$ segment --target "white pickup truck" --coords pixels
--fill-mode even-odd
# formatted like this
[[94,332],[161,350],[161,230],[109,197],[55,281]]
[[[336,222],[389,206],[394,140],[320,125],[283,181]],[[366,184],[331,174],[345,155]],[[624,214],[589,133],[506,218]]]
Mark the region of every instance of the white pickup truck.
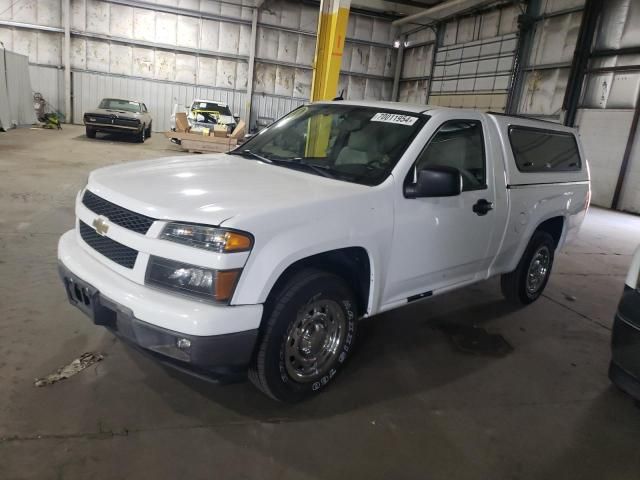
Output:
[[577,234],[591,198],[588,169],[576,131],[557,124],[496,114],[395,103],[334,101],[310,104],[296,109],[229,154],[186,156],[120,164],[93,171],[76,200],[76,226],[60,238],[58,252],[61,276],[71,303],[131,344],[177,368],[210,378],[245,371],[257,387],[275,399],[293,402],[315,394],[333,380],[350,354],[356,338],[358,320],[501,274],[503,291],[508,300],[525,305],[539,298],[547,283],[556,251]]

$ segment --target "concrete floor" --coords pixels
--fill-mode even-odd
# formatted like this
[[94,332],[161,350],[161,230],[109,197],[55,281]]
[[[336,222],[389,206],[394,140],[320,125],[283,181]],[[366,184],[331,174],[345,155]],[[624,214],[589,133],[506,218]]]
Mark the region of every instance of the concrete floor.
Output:
[[[559,255],[545,297],[524,310],[513,310],[503,302],[496,279],[363,322],[359,348],[344,374],[330,389],[309,403],[293,406],[275,404],[246,383],[223,386],[209,385],[168,371],[129,349],[68,305],[56,272],[56,243],[59,235],[73,225],[73,199],[91,169],[110,163],[175,154],[178,149],[157,134],[144,145],[84,138],[81,127],[65,127],[61,132],[25,129],[0,134],[0,472],[1,479],[232,478],[325,479],[329,478],[502,479],[639,479],[640,412],[631,400],[610,386],[607,378],[610,326],[632,251],[640,239],[640,218],[591,208],[578,242]],[[444,322],[474,322],[506,337],[515,350],[504,357],[473,356],[455,351],[438,326]],[[70,379],[41,389],[32,382],[88,351],[102,352],[105,360]]]

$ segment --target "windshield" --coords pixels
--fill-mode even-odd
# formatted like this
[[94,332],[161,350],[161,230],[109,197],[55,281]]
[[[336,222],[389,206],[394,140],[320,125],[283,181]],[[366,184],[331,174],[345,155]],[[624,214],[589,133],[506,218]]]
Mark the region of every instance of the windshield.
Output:
[[116,99],[103,99],[100,103],[99,108],[104,109],[117,110],[137,113],[141,111],[140,103],[132,101]]
[[219,115],[226,116],[232,116],[230,109],[226,106],[220,105],[216,103],[210,102],[194,102],[191,107],[191,111],[195,113],[200,112],[210,112],[215,113]]
[[419,113],[413,113],[382,108],[366,107],[334,103],[303,106],[295,110],[242,145],[239,150],[271,161],[276,165],[298,168],[313,174],[321,174],[342,180],[369,185],[377,185],[387,177],[428,117]]

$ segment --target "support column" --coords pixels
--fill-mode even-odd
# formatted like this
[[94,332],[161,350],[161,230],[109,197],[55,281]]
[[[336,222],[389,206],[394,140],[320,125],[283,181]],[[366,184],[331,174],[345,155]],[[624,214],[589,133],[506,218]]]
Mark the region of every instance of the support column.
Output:
[[313,76],[311,94],[311,101],[328,100],[334,98],[337,94],[342,57],[347,29],[350,5],[350,0],[321,0],[315,56],[313,68]]
[[582,19],[575,50],[570,73],[563,102],[563,108],[565,112],[564,124],[568,126],[574,126],[583,86],[584,81],[598,20],[603,7],[603,0],[587,0],[584,7]]
[[61,0],[62,4],[64,31],[63,59],[64,65],[64,89],[65,121],[67,123],[72,123],[72,110],[71,87],[71,75],[70,46],[70,0]]
[[[311,101],[330,100],[336,97],[349,14],[350,0],[321,0],[316,45],[311,92]],[[321,158],[326,156],[331,129],[331,117],[316,116],[308,124],[307,142],[305,150],[307,156]]]
[[524,80],[526,73],[524,69],[528,64],[530,54],[533,42],[533,37],[535,32],[536,18],[541,9],[540,0],[530,0],[527,4],[526,13],[518,16],[518,44],[505,111],[509,114],[517,114],[520,100],[522,96]]
[[629,167],[630,159],[640,120],[640,92],[638,92],[636,99],[634,114],[631,125],[626,146],[621,165],[612,201],[612,209],[617,210],[619,207],[622,192],[625,181],[625,177]]
[[402,71],[403,64],[404,60],[404,46],[407,39],[407,35],[400,35],[399,38],[399,46],[398,46],[396,62],[394,76],[391,99],[391,101],[398,102],[399,83]]
[[250,42],[250,47],[248,64],[247,81],[246,96],[244,118],[247,134],[250,130],[251,111],[253,88],[255,57],[257,30],[257,25],[259,9],[263,2],[263,0],[258,0],[252,13],[251,33]]

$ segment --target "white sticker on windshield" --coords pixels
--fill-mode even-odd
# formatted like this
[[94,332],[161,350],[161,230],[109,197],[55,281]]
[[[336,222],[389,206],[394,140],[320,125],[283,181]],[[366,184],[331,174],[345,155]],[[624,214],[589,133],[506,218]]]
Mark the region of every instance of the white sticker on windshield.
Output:
[[207,107],[207,103],[205,102],[201,102],[199,105],[200,108],[205,108]]
[[389,113],[377,113],[370,120],[373,121],[391,123],[398,124],[410,126],[414,124],[419,118],[411,116],[406,115]]

